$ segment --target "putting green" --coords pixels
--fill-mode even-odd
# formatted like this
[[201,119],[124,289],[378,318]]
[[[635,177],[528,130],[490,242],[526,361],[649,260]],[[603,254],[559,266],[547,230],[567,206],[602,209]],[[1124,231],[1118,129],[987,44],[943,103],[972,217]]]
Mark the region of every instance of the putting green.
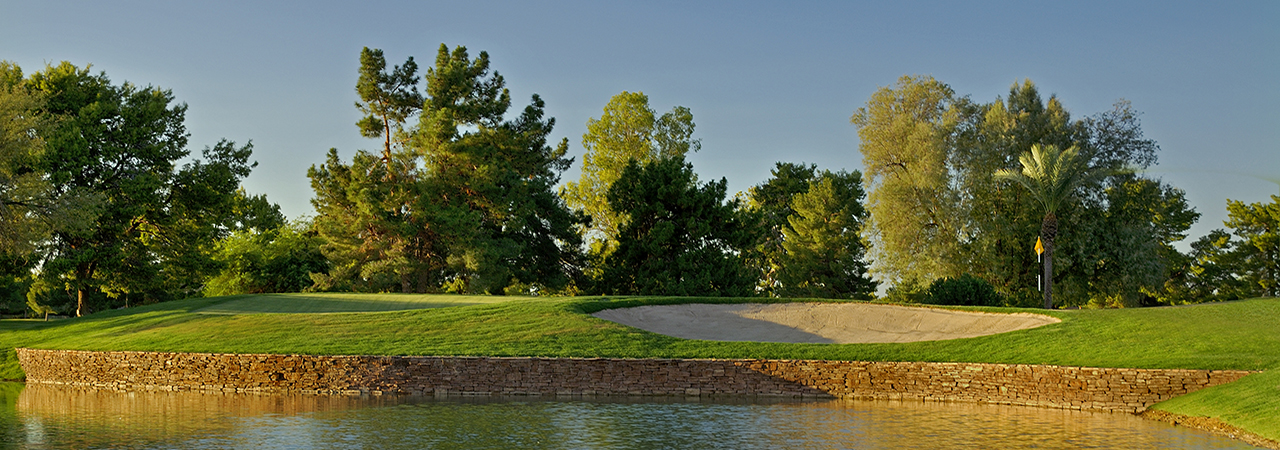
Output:
[[193,311],[198,314],[232,315],[237,314],[281,313],[317,313],[372,312],[426,309],[498,303],[519,299],[524,297],[443,295],[437,294],[393,294],[323,293],[296,293],[294,294],[263,294],[234,296],[223,302]]

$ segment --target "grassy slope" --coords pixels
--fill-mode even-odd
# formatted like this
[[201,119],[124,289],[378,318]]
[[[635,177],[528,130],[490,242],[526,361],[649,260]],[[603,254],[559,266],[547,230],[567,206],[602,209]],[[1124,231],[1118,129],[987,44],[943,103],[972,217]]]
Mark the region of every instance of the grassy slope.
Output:
[[[1280,298],[1181,307],[1119,310],[1050,311],[1064,322],[1034,329],[969,339],[901,344],[798,344],[723,342],[683,340],[634,329],[584,315],[601,309],[649,304],[743,301],[736,299],[640,298],[540,298],[522,299],[482,298],[484,305],[463,297],[390,298],[404,306],[469,305],[446,308],[364,313],[301,314],[234,314],[230,313],[291,310],[328,311],[369,303],[370,298],[342,297],[316,304],[316,298],[273,296],[252,300],[241,297],[187,300],[102,313],[80,319],[50,322],[0,321],[0,379],[20,374],[9,348],[21,347],[97,350],[142,350],[255,353],[529,356],[707,358],[791,358],[854,360],[990,362],[1120,367],[1263,370],[1280,368]],[[1275,424],[1259,424],[1234,418],[1247,417],[1274,423],[1280,396],[1273,390],[1280,370],[1274,370],[1245,383],[1228,385],[1160,408],[1184,414],[1208,415],[1276,440]],[[1252,403],[1226,400],[1263,396]]]
[[1273,440],[1280,441],[1280,369],[1274,369],[1263,373],[1251,375],[1233,383],[1212,387],[1160,403],[1154,409],[1190,416],[1214,417],[1222,421]]

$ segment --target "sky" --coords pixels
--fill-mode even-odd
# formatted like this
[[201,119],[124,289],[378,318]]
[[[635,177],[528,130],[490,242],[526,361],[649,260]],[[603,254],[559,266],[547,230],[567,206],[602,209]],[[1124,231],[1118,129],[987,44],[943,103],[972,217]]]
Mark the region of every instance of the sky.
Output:
[[701,180],[727,178],[731,193],[765,181],[777,161],[813,163],[826,170],[862,170],[856,129],[848,119],[877,90],[905,75],[930,75],[977,102],[992,102],[1020,80],[1032,79],[1045,97],[1056,95],[1075,118],[1098,114],[1125,98],[1140,112],[1144,135],[1160,144],[1159,164],[1148,174],[1182,189],[1202,217],[1179,247],[1224,224],[1226,199],[1267,203],[1280,185],[1257,177],[1280,179],[1280,2],[1275,1],[867,2],[644,1],[520,2],[477,1],[243,2],[98,1],[88,2],[0,0],[0,59],[14,62],[30,73],[64,60],[105,72],[114,81],[168,88],[189,107],[186,122],[193,154],[223,138],[241,143],[252,141],[257,168],[244,184],[250,193],[264,193],[291,218],[313,214],[307,168],[322,162],[328,148],[337,148],[346,161],[358,149],[377,149],[379,142],[359,137],[355,105],[358,56],[363,47],[384,49],[389,63],[400,64],[411,55],[425,70],[441,43],[489,53],[493,68],[504,76],[513,97],[513,116],[537,92],[557,122],[552,139],[568,138],[575,163],[561,181],[578,179],[586,121],[599,115],[611,96],[623,91],[644,91],[659,114],[677,105],[691,108],[703,149],[689,158]]

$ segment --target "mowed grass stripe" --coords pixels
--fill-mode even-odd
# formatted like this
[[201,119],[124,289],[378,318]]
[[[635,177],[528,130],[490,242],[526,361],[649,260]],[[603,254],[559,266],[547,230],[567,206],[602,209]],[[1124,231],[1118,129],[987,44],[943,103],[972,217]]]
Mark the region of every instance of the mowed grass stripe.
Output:
[[478,296],[415,294],[371,294],[349,293],[299,293],[297,294],[265,294],[232,296],[217,304],[194,310],[200,314],[231,314],[371,312],[425,309],[498,303],[527,297]]

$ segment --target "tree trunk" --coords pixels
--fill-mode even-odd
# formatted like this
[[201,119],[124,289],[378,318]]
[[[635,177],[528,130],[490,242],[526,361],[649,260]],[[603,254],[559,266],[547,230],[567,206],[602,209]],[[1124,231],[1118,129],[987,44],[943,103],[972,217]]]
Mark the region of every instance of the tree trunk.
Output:
[[84,310],[84,292],[83,288],[77,288],[77,300],[76,317],[82,317]]
[[1044,287],[1043,289],[1044,309],[1053,309],[1052,292],[1052,284],[1053,266],[1052,261],[1054,249],[1054,243],[1057,232],[1057,219],[1055,213],[1048,213],[1045,217],[1042,223],[1041,237],[1044,245],[1044,255],[1043,273]]
[[1052,280],[1053,266],[1052,262],[1053,254],[1053,244],[1052,240],[1046,241],[1044,257],[1043,277],[1045,281],[1043,290],[1044,302],[1043,309],[1053,309],[1052,292]]

